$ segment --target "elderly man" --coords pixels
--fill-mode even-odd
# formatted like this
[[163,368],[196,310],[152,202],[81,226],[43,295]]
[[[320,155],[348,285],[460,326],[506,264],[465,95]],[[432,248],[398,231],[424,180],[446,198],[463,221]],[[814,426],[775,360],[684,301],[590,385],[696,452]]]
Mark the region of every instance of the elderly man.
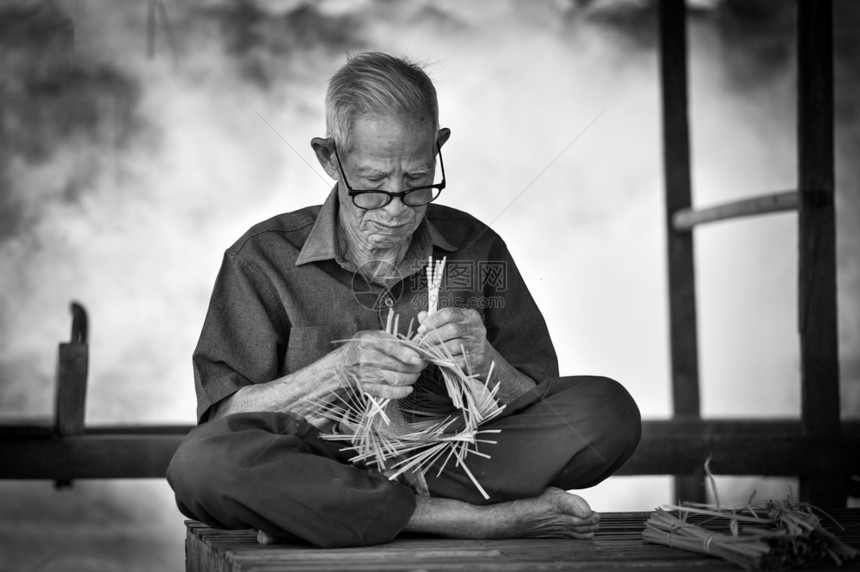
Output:
[[[559,377],[556,355],[543,319],[500,236],[468,214],[433,203],[445,185],[441,149],[452,132],[439,126],[436,92],[426,73],[412,63],[379,52],[355,56],[331,78],[326,100],[327,138],[313,138],[311,145],[323,169],[337,182],[324,204],[280,215],[254,226],[226,252],[193,361],[200,423],[178,449],[166,474],[183,514],[218,528],[257,528],[263,538],[300,539],[322,547],[359,546],[388,542],[403,530],[460,538],[555,537],[592,538],[600,518],[582,498],[565,490],[592,487],[613,473],[636,449],[641,427],[638,408],[620,384],[602,377]],[[320,435],[334,429],[319,413],[318,405],[344,392],[345,377],[357,378],[366,394],[398,400],[408,395],[428,363],[381,329],[390,307],[405,323],[415,318],[419,333],[430,335],[486,381],[491,364],[504,412],[484,427],[500,430],[493,444],[480,444],[481,456],[469,456],[468,467],[490,497],[481,496],[463,469],[450,462],[440,474],[430,469],[422,493],[373,469],[350,463],[351,453]],[[442,310],[426,314],[426,284],[420,281],[429,256],[447,259],[452,273],[444,289]]]

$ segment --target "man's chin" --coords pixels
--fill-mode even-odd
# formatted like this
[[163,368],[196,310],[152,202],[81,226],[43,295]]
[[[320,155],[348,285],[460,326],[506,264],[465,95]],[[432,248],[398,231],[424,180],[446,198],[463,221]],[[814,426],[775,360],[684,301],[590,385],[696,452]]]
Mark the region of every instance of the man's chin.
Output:
[[404,244],[409,242],[411,235],[402,232],[396,233],[376,232],[369,237],[369,243],[376,249],[394,249],[403,245]]

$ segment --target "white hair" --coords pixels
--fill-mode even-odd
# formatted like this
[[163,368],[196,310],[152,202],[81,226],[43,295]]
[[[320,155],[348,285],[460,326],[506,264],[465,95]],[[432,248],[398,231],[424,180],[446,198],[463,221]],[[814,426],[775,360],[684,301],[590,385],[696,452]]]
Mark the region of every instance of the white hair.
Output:
[[430,115],[434,136],[439,130],[438,105],[436,91],[431,80],[419,65],[406,59],[379,52],[367,52],[354,56],[349,56],[346,64],[338,70],[330,80],[326,97],[326,123],[327,137],[331,138],[338,149],[345,153],[350,150],[351,140],[350,132],[356,119],[370,114],[399,115]]

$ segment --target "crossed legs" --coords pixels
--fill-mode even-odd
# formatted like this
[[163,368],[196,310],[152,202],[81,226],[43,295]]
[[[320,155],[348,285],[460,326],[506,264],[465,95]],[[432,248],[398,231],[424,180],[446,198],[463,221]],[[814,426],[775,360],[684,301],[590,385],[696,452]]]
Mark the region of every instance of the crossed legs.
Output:
[[207,422],[194,429],[181,445],[168,468],[167,477],[176,494],[178,507],[187,516],[219,528],[255,528],[275,537],[301,539],[322,547],[369,545],[388,542],[404,529],[461,537],[516,536],[542,535],[569,526],[585,535],[597,525],[584,501],[559,489],[590,488],[616,471],[637,446],[641,427],[638,408],[623,387],[608,378],[570,377],[547,381],[510,406],[505,416],[485,426],[502,430],[491,437],[498,443],[480,447],[491,459],[474,455],[467,458],[469,468],[491,497],[485,501],[462,469],[449,465],[438,478],[431,468],[427,479],[432,498],[416,498],[412,490],[379,474],[352,466],[338,444],[322,440],[316,429],[292,414],[266,413],[238,414]]

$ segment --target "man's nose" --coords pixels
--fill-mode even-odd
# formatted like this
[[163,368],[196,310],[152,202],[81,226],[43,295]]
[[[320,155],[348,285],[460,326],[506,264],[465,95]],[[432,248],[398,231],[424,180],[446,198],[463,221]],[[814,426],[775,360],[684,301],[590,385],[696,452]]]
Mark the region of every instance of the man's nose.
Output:
[[393,197],[391,201],[383,208],[388,214],[391,218],[395,218],[401,215],[405,209],[411,208],[403,202],[402,197],[398,196],[397,197]]
[[[402,196],[394,197],[384,209],[393,217],[400,215],[404,210],[410,208],[410,207],[403,202],[402,197]],[[388,192],[395,193],[400,193],[407,189],[405,182],[401,179],[400,180],[394,179]]]

